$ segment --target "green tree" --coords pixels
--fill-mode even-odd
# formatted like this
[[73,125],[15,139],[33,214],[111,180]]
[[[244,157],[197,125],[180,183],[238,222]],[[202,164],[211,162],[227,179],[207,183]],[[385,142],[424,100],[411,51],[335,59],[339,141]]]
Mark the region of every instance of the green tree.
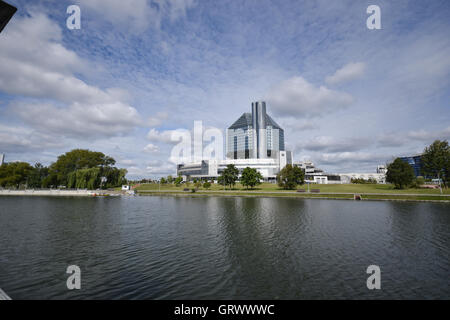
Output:
[[201,188],[202,184],[201,181],[197,181],[196,183],[195,181],[195,185],[194,183],[196,190],[197,188],[197,190]]
[[211,183],[207,181],[207,183],[206,181],[203,185],[203,189],[204,188],[208,190],[210,189],[211,185]]
[[62,185],[68,188],[86,188],[91,189],[116,187],[127,183],[125,176],[127,173],[126,169],[121,169],[114,167],[115,161],[114,159],[101,153],[83,149],[75,149],[58,157],[57,161],[50,166],[48,174],[42,181],[42,187],[58,186]]
[[220,175],[217,180],[219,185],[225,186],[226,184],[226,182],[223,176],[224,175]]
[[178,176],[175,180],[174,182],[177,187],[179,187],[183,181],[183,178],[180,176]]
[[296,185],[300,185],[304,184],[304,180],[305,176],[303,170],[300,168],[296,166],[292,166],[291,164],[287,164],[278,174],[277,176],[277,180],[279,187],[280,187],[287,190],[292,190],[294,189],[298,186]]
[[261,180],[263,180],[263,178],[260,172],[254,168],[246,167],[242,172],[241,178],[240,180],[242,185],[248,188],[249,187],[253,189],[255,186],[261,184]]
[[170,175],[167,177],[167,181],[170,185],[171,184],[174,182],[174,177],[173,179],[172,175]]
[[161,185],[162,184],[166,184],[167,182],[167,181],[163,176],[160,180]]
[[27,186],[29,180],[33,171],[33,167],[29,164],[25,162],[13,162],[11,163],[6,163],[0,166],[0,186],[5,187],[19,188],[22,186]]
[[50,166],[48,174],[53,176],[51,180],[56,180],[57,184],[67,186],[68,184],[69,173],[82,169],[97,168],[111,168],[115,163],[114,159],[100,152],[96,152],[84,149],[75,149],[58,157],[57,161]]
[[40,163],[36,163],[31,173],[30,174],[28,181],[28,187],[31,188],[39,188],[43,187],[44,180],[46,179],[49,174],[49,168],[44,166]]
[[436,140],[430,146],[426,147],[423,153],[421,158],[422,164],[422,175],[429,177],[441,179],[444,183],[444,186],[447,187],[450,179],[450,147],[448,141],[444,141]]
[[219,177],[219,183],[220,183],[225,186],[226,185],[230,187],[230,189],[233,187],[238,179],[239,170],[232,164],[229,164],[223,171]]
[[396,158],[393,162],[388,165],[387,168],[386,181],[390,183],[394,184],[396,189],[402,189],[410,185],[414,181],[415,177],[413,168],[410,165],[399,158]]

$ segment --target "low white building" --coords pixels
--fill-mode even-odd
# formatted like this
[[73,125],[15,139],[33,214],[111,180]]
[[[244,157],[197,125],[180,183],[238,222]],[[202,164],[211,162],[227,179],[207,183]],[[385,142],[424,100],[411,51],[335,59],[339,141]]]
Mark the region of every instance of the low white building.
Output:
[[323,184],[340,184],[342,183],[339,175],[330,173],[325,173],[322,169],[316,168],[313,162],[309,161],[300,161],[298,162],[294,162],[294,166],[301,168],[305,173],[305,181],[310,183]]
[[183,164],[179,164],[177,167],[177,174],[182,176],[184,180],[191,179],[215,179],[220,176],[220,175],[227,166],[231,164],[235,166],[240,172],[247,167],[253,168],[259,171],[265,180],[271,180],[275,179],[280,170],[286,166],[286,164],[292,164],[292,153],[289,151],[279,151],[279,158],[264,158],[260,159],[256,158],[246,159],[209,160],[205,160],[198,162]]
[[340,174],[326,173],[322,170],[315,167],[314,163],[310,161],[302,161],[300,162],[294,162],[294,166],[297,166],[303,169],[305,173],[305,180],[311,183],[322,184],[350,184],[352,179],[362,179],[367,180],[372,179],[382,184],[386,183],[386,173],[387,171],[386,166],[382,165],[377,166],[377,173],[344,173]]
[[377,181],[377,183],[383,184],[386,183],[386,174],[384,173],[345,173],[343,174],[339,174],[341,178],[341,182],[344,184],[348,184],[351,183],[351,179],[362,179],[366,180],[373,179]]
[[385,174],[387,173],[387,169],[386,165],[378,165],[377,168],[376,172],[378,173]]
[[4,162],[5,155],[4,154],[0,154],[0,167]]

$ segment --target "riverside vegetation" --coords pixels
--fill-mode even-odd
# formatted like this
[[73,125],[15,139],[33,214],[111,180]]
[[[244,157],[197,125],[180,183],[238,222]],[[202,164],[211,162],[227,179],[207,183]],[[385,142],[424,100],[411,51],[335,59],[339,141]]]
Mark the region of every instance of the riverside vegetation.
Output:
[[104,189],[116,187],[127,183],[126,176],[127,170],[114,167],[116,161],[111,157],[107,156],[102,153],[83,149],[75,149],[58,157],[57,161],[46,167],[39,163],[32,166],[26,162],[20,162],[4,163],[0,168],[0,186],[15,189],[38,188],[59,188],[57,187],[84,189]]
[[[407,200],[439,200],[450,201],[448,185],[450,176],[450,149],[447,141],[437,141],[425,149],[422,157],[423,165],[423,173],[427,178],[414,176],[412,166],[397,158],[387,166],[388,171],[386,177],[388,184],[377,184],[376,180],[352,179],[351,184],[344,184],[314,185],[315,194],[303,192],[297,194],[292,190],[307,191],[304,186],[305,180],[305,174],[300,168],[290,165],[283,168],[277,176],[277,184],[271,183],[261,183],[262,177],[256,170],[248,167],[243,170],[239,181],[239,170],[233,165],[228,165],[219,177],[217,184],[203,181],[203,186],[200,180],[194,179],[194,185],[193,192],[205,194],[284,196],[311,197],[353,198],[353,194],[364,194],[364,199]],[[174,179],[170,176],[166,179],[161,179],[158,184],[150,181],[141,181],[141,185],[134,190],[143,193],[161,192],[171,194],[183,192],[190,187],[190,181],[183,182],[181,176]],[[424,184],[434,178],[440,179],[444,188],[440,197],[441,190],[421,188]]]

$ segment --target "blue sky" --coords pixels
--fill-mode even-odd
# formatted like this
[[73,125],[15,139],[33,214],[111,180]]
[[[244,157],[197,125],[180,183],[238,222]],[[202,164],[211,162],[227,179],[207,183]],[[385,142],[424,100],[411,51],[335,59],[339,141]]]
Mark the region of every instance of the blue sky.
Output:
[[[101,151],[114,157],[120,166],[129,169],[129,177],[152,177],[175,173],[175,166],[168,161],[173,144],[167,137],[173,130],[192,129],[195,120],[203,120],[203,125],[225,129],[244,112],[249,112],[252,101],[267,100],[268,111],[285,129],[287,148],[294,151],[294,160],[313,160],[319,167],[332,172],[374,172],[376,164],[383,164],[397,156],[418,153],[435,139],[450,139],[450,1],[266,1],[134,0],[125,2],[116,0],[38,1],[8,1],[19,9],[0,37],[0,153],[5,153],[7,162],[17,160],[50,164],[60,154],[77,147]],[[80,5],[81,12],[81,30],[66,29],[66,7],[72,4]],[[381,30],[368,30],[366,8],[373,3],[381,8]]]

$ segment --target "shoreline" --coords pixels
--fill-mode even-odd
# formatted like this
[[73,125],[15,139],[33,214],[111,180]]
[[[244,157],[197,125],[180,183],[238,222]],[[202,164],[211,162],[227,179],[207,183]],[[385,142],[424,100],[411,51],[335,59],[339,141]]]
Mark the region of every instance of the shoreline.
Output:
[[101,197],[118,196],[122,194],[116,191],[100,190],[61,190],[57,189],[41,190],[35,190],[29,189],[31,190],[0,190],[0,196],[39,196],[62,197]]
[[[314,199],[335,200],[372,201],[401,201],[450,203],[450,195],[446,194],[441,195],[437,194],[412,194],[390,193],[353,193],[335,192],[313,193],[300,193],[293,191],[237,191],[231,190],[225,191],[213,190],[207,191],[203,190],[194,192],[189,191],[169,190],[146,190],[144,191],[138,191],[133,195],[140,196],[162,196],[185,197],[249,197],[284,198]],[[107,197],[130,196],[130,194],[121,191],[99,190],[0,190],[0,196],[21,196],[64,197],[88,197],[93,198],[100,197],[102,198]],[[360,200],[355,200],[355,195],[360,196]]]
[[[141,191],[137,192],[137,195],[142,196],[163,196],[186,197],[209,197],[213,196],[222,197],[256,197],[279,198],[283,197],[288,198],[313,199],[336,200],[370,201],[403,201],[426,202],[431,202],[450,203],[450,195],[438,195],[408,194],[382,194],[360,193],[309,193],[283,192],[263,192],[253,191],[247,192],[237,191],[211,191],[207,192],[203,191],[198,191],[194,193],[185,191],[155,191]],[[354,194],[361,196],[361,200],[354,200]]]

